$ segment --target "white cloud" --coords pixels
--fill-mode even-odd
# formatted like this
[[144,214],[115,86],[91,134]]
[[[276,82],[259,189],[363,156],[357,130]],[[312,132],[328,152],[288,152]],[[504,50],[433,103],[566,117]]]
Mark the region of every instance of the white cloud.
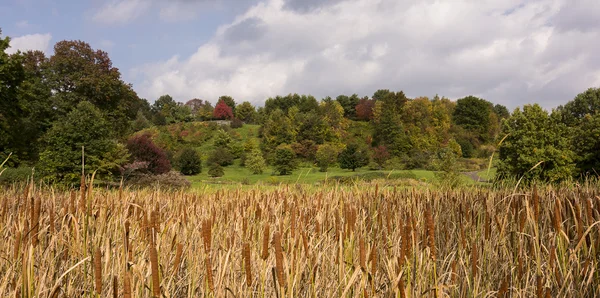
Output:
[[18,50],[22,51],[33,50],[39,50],[47,53],[49,49],[50,42],[52,38],[52,35],[48,33],[44,34],[31,34],[13,38],[11,38],[10,45],[11,47],[5,51],[10,54],[17,52]]
[[[295,9],[283,0],[265,0],[249,9],[232,22],[219,28],[212,39],[188,57],[176,57],[136,68],[135,72],[140,80],[139,93],[152,101],[167,92],[181,101],[196,97],[214,100],[222,94],[228,94],[240,101],[249,100],[257,104],[276,94],[309,93],[319,97],[349,94],[369,95],[379,88],[403,90],[410,96],[435,95],[457,98],[472,94],[512,107],[528,102],[538,102],[547,107],[553,107],[573,98],[576,94],[598,83],[597,71],[600,67],[600,23],[577,24],[577,15],[587,11],[572,8],[567,0],[460,0],[449,2],[431,0],[421,1],[370,0],[330,0]],[[568,22],[561,22],[560,15],[570,16]]]
[[93,20],[100,23],[109,24],[124,24],[132,21],[143,15],[150,6],[150,1],[146,0],[112,0],[93,15]]

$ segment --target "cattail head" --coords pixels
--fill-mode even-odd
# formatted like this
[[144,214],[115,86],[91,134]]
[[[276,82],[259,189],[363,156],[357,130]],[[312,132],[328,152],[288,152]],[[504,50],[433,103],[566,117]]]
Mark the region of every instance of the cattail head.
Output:
[[173,267],[173,274],[175,274],[177,273],[180,266],[182,256],[183,248],[183,244],[179,243],[178,242],[177,246],[175,259]]
[[428,206],[426,210],[426,225],[427,233],[428,245],[430,249],[431,258],[434,262],[436,259],[435,236],[434,233],[435,229],[434,224],[431,208]]
[[212,225],[211,220],[207,219],[203,221],[202,228],[202,235],[204,243],[205,251],[205,252],[209,253],[211,248],[211,237],[212,237],[211,233]]
[[151,266],[152,284],[152,288],[153,296],[156,297],[160,297],[161,290],[160,289],[159,271],[158,258],[158,254],[155,246],[153,244],[151,245],[150,246],[150,258]]
[[117,276],[113,275],[113,298],[117,298],[118,296],[118,280]]
[[126,298],[131,298],[131,283],[128,270],[124,274],[123,293],[123,297]]
[[96,248],[94,255],[94,259],[93,261],[94,267],[94,271],[95,283],[96,293],[100,295],[102,294],[102,267],[101,256],[101,252],[100,248]]
[[473,277],[475,277],[477,275],[478,267],[478,251],[476,242],[473,242],[471,253],[471,272]]
[[252,278],[251,263],[250,244],[248,243],[244,243],[243,248],[243,252],[244,266],[246,277],[246,283],[249,288],[252,284]]
[[361,237],[359,241],[359,260],[360,266],[363,270],[364,272],[367,268],[366,267],[366,258],[365,243],[364,238]]
[[279,282],[280,286],[285,286],[284,278],[283,261],[283,252],[281,244],[281,235],[279,231],[277,231],[274,235],[273,240],[273,244],[275,248],[276,266],[277,278]]
[[263,229],[262,249],[261,259],[265,260],[268,258],[269,254],[269,249],[268,251],[269,246],[270,230],[269,224],[267,223],[265,223]]

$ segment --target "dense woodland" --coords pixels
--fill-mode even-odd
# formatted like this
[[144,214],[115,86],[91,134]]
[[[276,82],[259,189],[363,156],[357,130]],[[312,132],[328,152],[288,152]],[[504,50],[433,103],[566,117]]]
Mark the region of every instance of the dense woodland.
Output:
[[[302,163],[313,165],[323,171],[333,166],[351,170],[363,167],[375,169],[431,169],[450,175],[457,170],[456,160],[493,157],[500,178],[521,178],[551,182],[596,175],[600,165],[600,89],[590,88],[550,113],[536,104],[515,109],[511,114],[506,107],[470,95],[454,101],[441,96],[408,98],[403,91],[377,90],[370,96],[353,94],[317,99],[310,95],[291,94],[269,98],[259,107],[241,99],[224,96],[217,99],[191,99],[182,104],[168,95],[150,101],[138,97],[132,86],[124,81],[106,52],[92,48],[84,41],[60,41],[54,47],[54,54],[48,57],[41,51],[20,52],[10,55],[5,53],[11,39],[3,36],[0,40],[0,159],[4,160],[11,154],[6,164],[12,168],[34,167],[36,176],[51,182],[73,183],[78,180],[81,172],[82,145],[85,147],[85,168],[107,181],[117,181],[124,177],[167,174],[174,168],[187,176],[206,171],[215,178],[223,174],[223,168],[237,162],[256,173],[262,173],[269,164],[280,175],[289,174]],[[254,138],[242,140],[236,130],[245,125],[260,125]],[[227,125],[212,120],[227,120]]]

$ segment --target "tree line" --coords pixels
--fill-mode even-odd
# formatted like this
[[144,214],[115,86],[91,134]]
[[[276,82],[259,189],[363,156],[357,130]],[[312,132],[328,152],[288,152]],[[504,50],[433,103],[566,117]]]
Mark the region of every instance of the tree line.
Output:
[[[81,168],[81,146],[86,147],[86,169],[113,179],[140,168],[159,175],[168,172],[173,164],[186,175],[201,171],[200,161],[205,159],[213,176],[223,175],[221,167],[230,165],[237,159],[254,173],[262,173],[269,164],[280,174],[289,174],[301,163],[313,164],[323,171],[334,165],[353,170],[367,166],[372,169],[429,169],[452,173],[457,159],[488,158],[496,151],[499,178],[524,177],[529,180],[559,181],[585,175],[595,175],[600,163],[600,115],[600,90],[592,88],[582,93],[568,103],[549,112],[536,105],[526,105],[510,113],[506,107],[474,96],[468,96],[454,101],[440,96],[409,98],[402,91],[378,90],[371,96],[343,95],[318,100],[310,95],[289,94],[266,99],[263,106],[256,107],[247,101],[238,104],[232,97],[224,95],[218,98],[214,107],[210,101],[195,98],[181,104],[168,95],[161,96],[151,104],[137,95],[130,84],[124,82],[118,69],[114,67],[106,52],[94,49],[84,41],[60,41],[54,47],[54,54],[48,57],[41,51],[18,52],[10,55],[4,52],[10,45],[10,37],[0,38],[0,157],[3,161],[12,152],[8,164],[13,167],[24,165],[35,166],[40,175],[56,181],[76,181]],[[201,159],[196,148],[184,148],[174,152],[159,146],[153,136],[135,133],[153,127],[224,119],[231,121],[231,127],[236,128],[246,124],[259,124],[258,145],[248,141],[241,145],[229,129],[214,129],[213,150]]]

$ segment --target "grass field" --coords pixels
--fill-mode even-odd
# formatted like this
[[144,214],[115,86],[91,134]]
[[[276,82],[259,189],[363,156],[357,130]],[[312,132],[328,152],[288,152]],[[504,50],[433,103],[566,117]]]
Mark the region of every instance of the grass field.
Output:
[[597,269],[600,261],[600,187],[596,184],[582,184],[577,189],[546,186],[535,189],[494,189],[473,187],[451,190],[420,188],[399,188],[360,183],[355,185],[308,186],[296,185],[236,187],[209,191],[174,191],[86,188],[63,191],[40,185],[24,187],[13,186],[0,189],[0,258],[0,297],[260,297],[598,297],[600,293],[600,275]]

